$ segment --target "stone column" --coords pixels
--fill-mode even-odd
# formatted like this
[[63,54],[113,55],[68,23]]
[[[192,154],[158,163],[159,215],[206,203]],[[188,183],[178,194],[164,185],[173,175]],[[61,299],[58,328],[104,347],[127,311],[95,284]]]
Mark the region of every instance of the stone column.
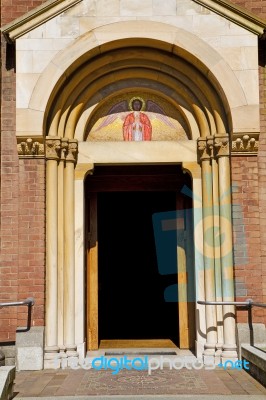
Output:
[[[212,169],[211,162],[213,154],[213,137],[198,138],[198,148],[202,171],[202,191],[203,239],[203,248],[205,279],[205,301],[215,301],[215,285],[214,244],[214,237],[213,200],[212,175]],[[204,346],[203,358],[205,362],[214,361],[217,338],[216,306],[208,305],[206,307],[206,342]]]
[[[213,158],[212,161],[213,188],[213,201],[214,235],[214,251],[215,279],[215,283],[216,301],[222,301],[222,293],[221,270],[221,266],[220,243],[220,226],[219,203],[219,177],[218,164],[217,159]],[[216,305],[217,325],[217,333],[216,356],[217,358],[221,356],[222,351],[223,339],[223,311],[221,305]]]
[[[234,301],[234,287],[233,264],[233,245],[232,226],[231,203],[231,189],[230,170],[229,147],[229,135],[222,135],[215,135],[215,144],[214,144],[218,160],[219,172],[219,188],[220,210],[220,222],[221,252],[222,285],[223,301]],[[224,333],[224,341],[222,355],[222,361],[229,359],[236,359],[237,355],[235,317],[235,306],[224,306],[223,307]]]
[[59,226],[58,233],[58,345],[60,349],[60,358],[66,358],[64,340],[64,328],[63,330],[64,322],[64,246],[64,228],[63,230],[64,222],[64,171],[66,152],[68,145],[68,140],[63,138],[62,137],[61,142],[60,158],[58,168],[58,228]]
[[203,248],[202,205],[202,190],[201,167],[197,162],[183,162],[182,165],[184,170],[188,172],[192,176],[193,196],[193,218],[194,230],[193,234],[194,242],[194,254],[195,282],[195,292],[196,298],[192,300],[195,301],[196,313],[195,319],[196,327],[196,334],[195,347],[196,357],[200,358],[204,350],[204,345],[206,341],[206,323],[205,306],[196,303],[198,299],[205,299],[204,267],[203,252]]
[[64,179],[64,344],[66,348],[66,353],[68,357],[73,357],[77,356],[75,341],[75,253],[74,249],[75,241],[74,208],[74,173],[78,144],[76,139],[69,139],[65,160]]
[[58,176],[58,165],[60,146],[60,138],[48,136],[46,139],[46,201],[46,302],[45,325],[45,345],[44,368],[54,368],[59,349],[58,344],[58,308],[57,310],[58,282],[57,278],[58,246],[57,238],[58,232]]

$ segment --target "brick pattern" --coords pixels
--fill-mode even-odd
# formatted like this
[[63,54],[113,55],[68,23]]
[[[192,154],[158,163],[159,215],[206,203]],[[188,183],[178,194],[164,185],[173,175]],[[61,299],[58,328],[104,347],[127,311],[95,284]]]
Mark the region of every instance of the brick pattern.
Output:
[[[25,162],[25,169],[19,161],[17,154],[15,131],[15,77],[14,46],[7,45],[5,39],[1,36],[1,108],[0,120],[1,130],[0,144],[1,148],[0,154],[1,160],[0,202],[1,206],[0,229],[1,258],[0,265],[0,301],[15,301],[31,295],[37,298],[37,304],[34,308],[33,325],[43,325],[44,279],[44,185],[44,164],[33,160]],[[26,308],[11,307],[0,309],[0,342],[11,341],[15,340],[16,327],[20,325],[25,326],[26,320],[25,316]],[[9,22],[42,3],[38,0],[1,0],[0,15],[1,26]],[[31,175],[28,171],[27,187],[23,181],[27,172],[27,163],[34,163],[31,167],[37,170]],[[23,242],[20,236],[23,222],[25,226],[28,224],[27,232],[29,236]],[[31,208],[39,215],[32,215],[29,204],[23,216],[23,208],[29,200],[30,195],[32,196]],[[33,241],[36,250],[33,255],[29,250]],[[36,224],[34,228],[27,222],[31,217]],[[25,187],[30,188],[30,194],[23,193]],[[40,184],[37,190],[35,186],[34,179]],[[38,230],[35,238],[33,232]],[[27,283],[26,276],[30,278]],[[39,190],[43,194],[38,194]]]
[[[233,195],[232,193],[233,213],[234,253],[236,292],[236,301],[244,301],[248,298],[252,298],[254,301],[263,302],[262,283],[262,271],[260,247],[260,223],[259,200],[258,173],[258,167],[257,156],[242,156],[240,157],[233,157],[231,161],[232,179]],[[253,322],[263,322],[263,309],[253,309]],[[247,322],[247,312],[240,309],[237,312],[237,322]]]
[[[19,168],[16,147],[16,141],[14,129],[15,105],[15,91],[14,68],[11,67],[12,63],[12,57],[8,63],[10,68],[5,68],[6,62],[6,44],[3,40],[1,44],[2,59],[1,104],[1,187],[0,196],[1,194],[1,236],[0,234],[1,246],[0,279],[0,301],[17,301],[18,269],[18,186],[19,182],[18,171]],[[14,340],[14,333],[17,322],[17,308],[5,308],[0,310],[0,341],[10,341]]]
[[[266,58],[265,42],[260,42],[259,49],[259,76],[260,98],[260,118],[261,128],[259,145],[258,160],[258,168],[259,174],[258,178],[259,188],[259,202],[260,224],[261,253],[262,283],[261,281],[262,289],[262,301],[266,304],[266,232],[265,228],[266,222],[266,157],[266,72],[265,68]],[[264,309],[264,323],[266,323],[266,309]]]
[[234,4],[238,5],[255,14],[259,17],[263,19],[265,19],[266,13],[266,2],[263,0],[247,0],[249,1],[243,0],[231,0]]
[[26,13],[36,7],[42,4],[45,1],[39,0],[1,0],[1,26],[2,26],[8,23]]
[[[18,296],[21,300],[30,296],[35,298],[36,303],[33,309],[33,325],[44,325],[44,299],[45,277],[45,215],[45,160],[41,159],[34,160],[32,159],[23,159],[19,161],[19,178],[20,182],[19,189],[19,252],[18,285]],[[24,326],[27,316],[27,307],[20,307],[18,310],[18,326]]]

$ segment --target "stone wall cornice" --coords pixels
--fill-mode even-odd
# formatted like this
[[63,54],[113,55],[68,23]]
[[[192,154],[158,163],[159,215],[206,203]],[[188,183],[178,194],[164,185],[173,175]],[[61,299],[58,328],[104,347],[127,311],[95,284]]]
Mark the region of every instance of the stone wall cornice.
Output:
[[76,4],[83,0],[48,0],[41,5],[37,7],[6,25],[1,28],[1,30],[7,41],[10,43],[14,41],[18,38],[32,30]]
[[265,36],[266,22],[255,14],[238,5],[235,4],[228,0],[193,0],[197,3],[205,7],[227,19],[246,29],[262,38],[266,37]]

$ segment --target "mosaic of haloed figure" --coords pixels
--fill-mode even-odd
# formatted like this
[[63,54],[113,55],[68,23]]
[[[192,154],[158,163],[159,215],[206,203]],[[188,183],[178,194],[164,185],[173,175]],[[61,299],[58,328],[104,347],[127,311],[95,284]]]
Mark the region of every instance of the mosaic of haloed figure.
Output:
[[184,125],[181,121],[168,116],[162,108],[152,100],[145,101],[141,96],[134,96],[129,100],[125,100],[113,105],[104,117],[99,117],[90,130],[87,140],[92,141],[105,140],[116,141],[132,141],[136,142],[156,140],[183,140],[188,138]]

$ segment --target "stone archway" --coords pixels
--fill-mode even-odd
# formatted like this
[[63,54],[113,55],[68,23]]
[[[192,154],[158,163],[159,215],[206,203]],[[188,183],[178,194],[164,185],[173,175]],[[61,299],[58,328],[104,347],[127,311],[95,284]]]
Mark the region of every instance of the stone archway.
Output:
[[[196,43],[192,42],[194,54],[189,52],[187,48],[148,38],[127,39],[111,42],[102,47],[100,54],[97,49],[92,49],[70,65],[68,60],[62,63],[70,66],[57,82],[48,102],[45,112],[44,127],[46,134],[47,184],[47,295],[45,362],[47,367],[60,350],[62,358],[76,356],[77,331],[84,332],[84,317],[75,318],[75,301],[80,303],[84,313],[84,302],[75,293],[80,284],[84,266],[80,268],[81,257],[75,254],[75,240],[81,234],[80,244],[84,251],[81,216],[82,208],[78,211],[74,201],[79,204],[83,198],[83,178],[92,169],[94,164],[182,163],[184,169],[189,171],[193,178],[193,190],[203,202],[197,207],[194,199],[195,240],[200,244],[195,259],[197,273],[198,299],[212,300],[234,300],[231,216],[229,144],[229,134],[232,129],[233,108],[240,104],[244,106],[242,91],[236,84],[233,75],[229,75],[237,94],[235,98],[221,89],[221,84],[212,71],[197,57]],[[138,83],[138,90],[145,86],[154,91],[162,89],[162,95],[168,97],[186,121],[190,140],[175,142],[150,142],[147,147],[144,143],[83,142],[89,113],[94,105],[104,100],[104,95],[112,96],[120,83],[123,90],[129,90],[132,76]],[[236,357],[234,307],[210,306],[206,307],[206,326],[204,308],[199,306],[200,314],[197,328],[198,354],[202,353],[204,341],[204,357]],[[200,55],[210,64],[220,63],[212,51],[208,54]],[[227,241],[218,241],[225,232]],[[32,106],[36,101],[36,91],[32,98]],[[77,234],[77,212],[80,226]],[[77,44],[77,52],[81,51],[80,43]],[[51,65],[41,78],[40,85]],[[182,34],[180,40],[186,40]],[[77,163],[78,146],[79,154]]]

